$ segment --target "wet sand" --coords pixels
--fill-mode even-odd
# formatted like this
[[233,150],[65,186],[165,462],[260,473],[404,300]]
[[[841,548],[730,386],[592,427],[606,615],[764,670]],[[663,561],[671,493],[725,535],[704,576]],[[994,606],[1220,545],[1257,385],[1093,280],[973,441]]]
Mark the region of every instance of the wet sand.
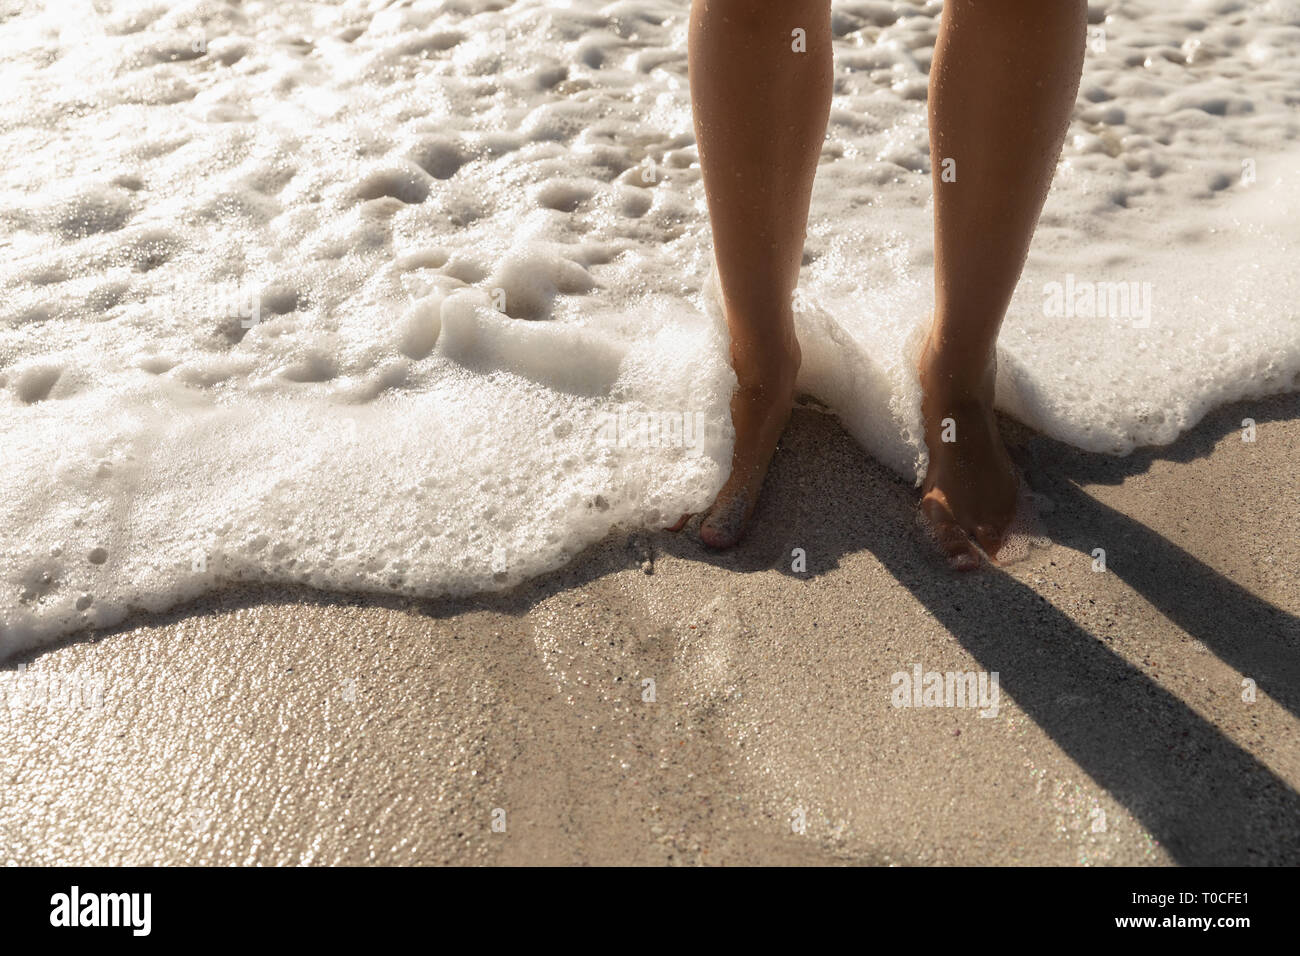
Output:
[[[503,595],[436,603],[247,587],[5,664],[0,676],[0,854],[5,864],[546,864],[1300,864],[1300,395],[1223,408],[1172,446],[1117,458],[1087,454],[1005,423],[1037,488],[1056,506],[1043,518],[1055,544],[1008,568],[955,578],[924,550],[913,520],[916,492],[867,457],[830,417],[801,409],[787,434],[751,537],[735,553],[709,554],[689,534],[614,535],[559,572]],[[927,672],[997,671],[1002,695],[996,718],[960,707],[894,708],[892,676],[917,664]],[[1242,442],[1241,421],[1257,421],[1256,441]],[[1093,549],[1106,549],[1106,571],[1094,571]],[[791,570],[794,549],[806,552],[806,571]]]

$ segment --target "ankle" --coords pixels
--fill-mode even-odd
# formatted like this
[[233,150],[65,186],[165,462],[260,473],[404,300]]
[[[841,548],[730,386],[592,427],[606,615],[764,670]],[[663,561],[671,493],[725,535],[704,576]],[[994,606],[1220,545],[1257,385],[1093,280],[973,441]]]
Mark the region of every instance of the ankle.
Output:
[[732,365],[741,388],[793,387],[801,362],[801,350],[792,332],[787,340],[764,344],[761,348],[737,349],[734,343],[732,349]]
[[917,366],[926,405],[939,403],[956,408],[992,407],[996,374],[996,362],[993,354],[983,355],[950,347],[936,346],[932,335],[925,343]]

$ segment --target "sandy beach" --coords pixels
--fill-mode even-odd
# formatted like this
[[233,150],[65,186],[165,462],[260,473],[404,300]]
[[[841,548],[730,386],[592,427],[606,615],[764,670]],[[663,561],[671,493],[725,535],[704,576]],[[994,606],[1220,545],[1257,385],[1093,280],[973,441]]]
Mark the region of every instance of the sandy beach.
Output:
[[[0,679],[0,863],[38,864],[1300,865],[1300,276],[1294,265],[1300,202],[1300,5],[1288,2],[1091,1],[1070,15],[1018,5],[958,27],[940,0],[846,0],[768,33],[761,17],[671,0],[31,2],[0,14]],[[917,525],[917,479],[928,474],[940,493],[1006,466],[986,425],[992,406],[1040,511],[1022,560],[957,577]],[[747,351],[779,359],[748,392],[782,413],[791,387],[800,395],[746,540],[723,554],[663,527],[716,501],[729,476],[760,473],[753,431],[731,405]],[[929,320],[955,367],[995,349],[996,379],[978,404],[929,383],[971,378],[917,367]],[[982,502],[1011,502],[1010,483],[980,482],[962,525],[980,530]],[[799,343],[800,365],[769,331],[743,327],[770,311]],[[1037,222],[1018,287],[1009,269]],[[983,89],[967,106],[948,93]]]
[[[424,603],[289,590],[240,589],[5,664],[0,722],[0,844],[5,864],[1295,864],[1300,861],[1300,511],[1296,507],[1300,396],[1224,407],[1171,446],[1118,458],[1088,454],[1003,422],[1035,485],[1056,507],[1043,518],[1054,544],[1007,568],[956,578],[922,549],[912,518],[916,492],[863,454],[831,417],[801,409],[785,438],[753,535],[736,553],[709,554],[688,534],[614,534],[562,571],[479,601]],[[892,706],[890,677],[917,664],[927,671],[997,671],[1002,694],[995,718],[968,708]],[[806,551],[806,572],[791,571],[793,549]],[[1242,419],[1256,420],[1255,442],[1242,441]],[[1106,549],[1106,571],[1094,571],[1093,548]]]

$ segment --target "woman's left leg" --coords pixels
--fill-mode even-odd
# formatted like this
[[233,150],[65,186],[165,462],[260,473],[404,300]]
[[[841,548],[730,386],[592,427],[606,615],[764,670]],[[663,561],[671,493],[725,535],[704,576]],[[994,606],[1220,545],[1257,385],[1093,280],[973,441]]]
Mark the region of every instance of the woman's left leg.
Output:
[[1000,438],[993,409],[996,336],[1019,279],[1057,161],[1076,98],[1085,48],[1086,0],[947,0],[930,73],[929,108],[935,218],[935,318],[921,362],[922,408],[930,460],[921,504],[952,567],[965,571],[980,566],[979,549],[994,557],[1016,512],[1017,491],[1015,471]]

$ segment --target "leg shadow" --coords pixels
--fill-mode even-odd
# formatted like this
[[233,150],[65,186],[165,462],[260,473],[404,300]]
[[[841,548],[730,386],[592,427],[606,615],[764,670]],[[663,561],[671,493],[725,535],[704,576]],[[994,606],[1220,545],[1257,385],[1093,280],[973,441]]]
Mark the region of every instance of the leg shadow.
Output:
[[998,671],[1002,688],[1094,781],[1129,809],[1178,864],[1187,865],[1300,864],[1300,844],[1294,824],[1300,811],[1300,794],[1177,698],[1109,649],[1031,589],[1000,571],[989,572],[979,588],[921,561],[901,558],[896,546],[875,540],[864,543],[987,671]]
[[[790,454],[779,459],[770,478],[769,503],[756,516],[755,541],[731,552],[711,553],[686,537],[665,535],[657,542],[661,549],[738,571],[779,569],[791,543],[810,543],[810,578],[834,570],[843,555],[867,548],[986,670],[999,672],[1001,686],[1085,773],[1122,803],[1180,865],[1300,864],[1300,794],[1177,697],[1109,648],[1032,588],[997,569],[969,577],[949,573],[915,525],[916,490],[871,460],[831,420],[798,415],[799,428],[788,435]],[[1294,658],[1271,641],[1273,652],[1244,640],[1230,644],[1230,623],[1248,620],[1272,633],[1291,617],[1245,591],[1131,518],[1098,505],[1077,489],[1058,503],[1054,535],[1077,548],[1101,534],[1144,558],[1143,569],[1119,560],[1124,572],[1154,596],[1181,580],[1198,591],[1195,602],[1176,609],[1173,620],[1236,660],[1269,677],[1268,688],[1280,700],[1295,700],[1286,688]],[[1144,470],[1154,457],[1119,459],[1070,451],[1090,469]],[[1214,446],[1201,430],[1165,453],[1199,456]],[[1174,598],[1154,602],[1168,613]]]
[[[1030,485],[1050,496],[1057,508],[1043,518],[1054,541],[1089,556],[1094,546],[1105,545],[1107,570],[1113,572],[1175,624],[1209,648],[1221,660],[1249,678],[1294,715],[1300,718],[1300,619],[1249,592],[1148,527],[1086,494],[1077,483],[1117,484],[1126,477],[1146,471],[1155,459],[1185,462],[1208,455],[1223,437],[1238,430],[1244,415],[1262,424],[1275,420],[1300,418],[1300,395],[1289,395],[1234,405],[1218,410],[1168,448],[1142,449],[1124,458],[1090,454],[1039,435],[1030,442],[1026,465]],[[1196,509],[1213,508],[1212,501],[1189,504]],[[1286,508],[1287,491],[1279,488],[1278,501]]]
[[1222,661],[1240,672],[1293,714],[1300,718],[1300,619],[1259,598],[1144,525],[1094,499],[1066,480],[1055,480],[1049,493],[1058,506],[1046,519],[1053,541],[1088,555],[1098,542],[1107,542],[1106,566],[1176,625],[1210,649]]

